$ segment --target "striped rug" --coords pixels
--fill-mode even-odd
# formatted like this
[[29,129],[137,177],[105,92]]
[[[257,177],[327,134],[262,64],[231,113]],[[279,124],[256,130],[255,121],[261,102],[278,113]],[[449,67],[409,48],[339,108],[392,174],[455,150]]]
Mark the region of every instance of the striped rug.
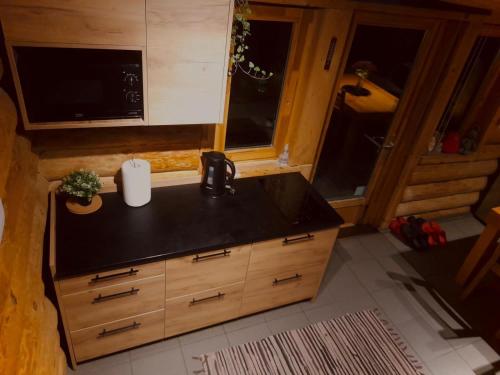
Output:
[[336,374],[355,375],[359,374],[382,375],[421,375],[425,372],[415,359],[407,352],[407,348],[398,335],[389,328],[384,320],[380,318],[377,310],[368,310],[343,316],[339,318],[310,325],[304,328],[288,331],[265,338],[261,340],[227,348],[216,352],[203,355],[199,358],[204,365],[200,373],[212,375],[299,375],[325,375]]

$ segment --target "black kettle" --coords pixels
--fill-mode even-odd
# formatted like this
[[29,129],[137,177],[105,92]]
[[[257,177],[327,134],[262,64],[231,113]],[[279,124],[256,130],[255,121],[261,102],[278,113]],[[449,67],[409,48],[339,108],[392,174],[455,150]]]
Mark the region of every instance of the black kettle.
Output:
[[201,188],[202,192],[214,197],[222,195],[228,190],[233,193],[234,192],[233,185],[236,170],[233,162],[225,157],[224,153],[215,151],[208,152],[203,152],[201,158],[203,170],[202,173]]

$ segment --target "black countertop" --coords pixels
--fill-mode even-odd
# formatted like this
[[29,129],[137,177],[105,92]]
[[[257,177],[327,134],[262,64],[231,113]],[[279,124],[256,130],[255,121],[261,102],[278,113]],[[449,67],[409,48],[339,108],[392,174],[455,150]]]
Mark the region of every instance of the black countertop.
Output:
[[83,274],[97,272],[196,253],[335,227],[343,223],[342,219],[299,173],[284,174],[245,178],[235,180],[235,194],[212,198],[202,194],[198,184],[153,188],[151,202],[140,208],[127,207],[119,193],[102,193],[103,206],[99,211],[88,215],[75,215],[66,210],[64,197],[56,195],[56,278],[65,278]]

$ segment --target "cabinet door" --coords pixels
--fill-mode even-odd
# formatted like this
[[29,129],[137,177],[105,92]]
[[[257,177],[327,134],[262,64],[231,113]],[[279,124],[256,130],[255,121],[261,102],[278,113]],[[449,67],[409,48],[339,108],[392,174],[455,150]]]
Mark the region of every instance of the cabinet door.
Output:
[[227,65],[230,40],[230,30],[232,22],[232,0],[195,0],[189,1],[167,0],[146,0],[147,26],[149,117],[151,125],[176,124],[218,123],[222,120],[225,97],[225,88],[227,77]]
[[68,43],[118,45],[141,46],[145,45],[146,37],[144,0],[108,0],[104,1],[86,0],[77,1],[57,0],[6,0],[1,2],[0,11],[6,41],[16,41],[50,43]]

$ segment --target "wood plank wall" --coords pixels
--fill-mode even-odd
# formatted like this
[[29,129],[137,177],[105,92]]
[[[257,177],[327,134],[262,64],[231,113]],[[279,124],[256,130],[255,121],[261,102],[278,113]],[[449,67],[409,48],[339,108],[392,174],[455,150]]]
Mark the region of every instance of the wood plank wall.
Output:
[[405,216],[414,215],[429,218],[435,218],[463,214],[469,212],[471,206],[477,203],[480,197],[480,192],[487,186],[488,176],[492,175],[498,168],[498,156],[500,156],[500,146],[486,146],[480,151],[469,156],[455,155],[421,156],[418,166],[413,170],[400,202],[396,209],[395,216]]
[[0,197],[4,203],[6,215],[6,221],[3,238],[0,244],[0,374],[25,374],[33,375],[37,374],[58,375],[67,373],[66,358],[60,347],[59,335],[57,329],[57,310],[45,296],[41,273],[42,263],[43,241],[48,203],[47,199],[48,183],[38,172],[38,157],[32,153],[29,141],[15,134],[17,119],[15,108],[7,94],[0,87]]

